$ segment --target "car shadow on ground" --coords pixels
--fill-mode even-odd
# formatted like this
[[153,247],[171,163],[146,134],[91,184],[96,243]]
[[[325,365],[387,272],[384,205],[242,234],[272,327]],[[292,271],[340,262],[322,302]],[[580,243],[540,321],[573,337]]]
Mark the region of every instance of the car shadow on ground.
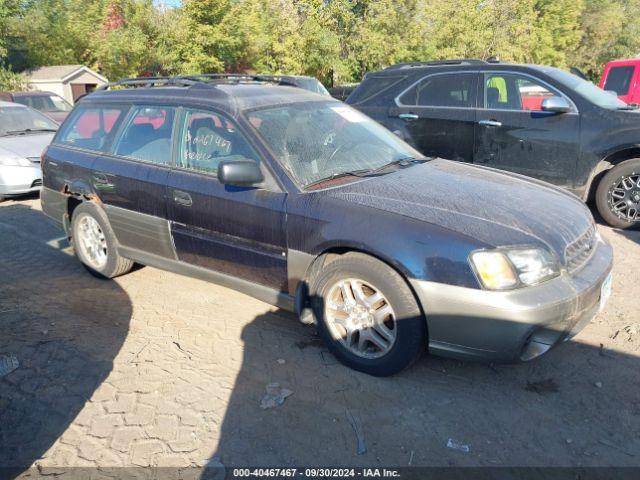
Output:
[[64,432],[112,369],[112,363],[126,337],[132,313],[131,300],[118,283],[100,280],[89,275],[75,258],[60,249],[65,243],[61,229],[47,222],[41,212],[21,204],[0,207],[0,332],[0,356],[18,362],[18,368],[0,378],[0,477],[9,477],[25,469],[42,456]]
[[[579,338],[565,343],[530,363],[498,365],[456,361],[425,355],[412,367],[390,378],[375,378],[349,369],[339,364],[323,345],[312,327],[300,325],[292,315],[281,310],[256,317],[242,332],[244,358],[221,426],[220,437],[207,469],[200,478],[219,478],[237,466],[349,466],[372,467],[395,466],[495,466],[640,466],[640,400],[638,387],[640,358],[582,343]],[[261,408],[270,383],[272,392],[285,389],[283,402],[267,409]],[[523,471],[501,478],[523,478]]]

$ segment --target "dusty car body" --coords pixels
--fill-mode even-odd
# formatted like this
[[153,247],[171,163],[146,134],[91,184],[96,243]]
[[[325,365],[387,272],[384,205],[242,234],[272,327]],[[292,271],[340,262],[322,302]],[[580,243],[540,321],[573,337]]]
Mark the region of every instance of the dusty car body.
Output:
[[[173,78],[140,88],[96,92],[82,99],[44,155],[43,212],[64,226],[82,263],[94,274],[109,278],[129,271],[133,261],[220,283],[299,314],[303,321],[316,323],[329,348],[345,365],[375,375],[390,375],[410,365],[423,350],[459,358],[498,361],[530,360],[576,334],[603,305],[610,291],[611,247],[598,235],[590,211],[575,197],[550,185],[485,168],[424,157],[374,121],[338,101],[295,88]],[[92,125],[109,125],[104,131],[83,132],[84,118]]]
[[40,155],[50,142],[57,127],[53,122],[36,111],[18,104],[0,101],[0,199],[6,197],[25,194],[39,191],[42,184],[42,174],[40,164]]

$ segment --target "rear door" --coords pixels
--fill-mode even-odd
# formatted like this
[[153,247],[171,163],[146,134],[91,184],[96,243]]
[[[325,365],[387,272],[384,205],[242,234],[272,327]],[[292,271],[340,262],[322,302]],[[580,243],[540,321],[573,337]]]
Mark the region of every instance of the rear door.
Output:
[[390,115],[403,119],[406,123],[406,130],[411,143],[424,154],[430,156],[437,156],[449,159],[469,162],[473,161],[474,139],[474,127],[476,119],[476,97],[478,73],[463,72],[459,73],[433,74],[425,77],[398,96],[396,104],[390,111]]
[[475,163],[509,171],[541,179],[560,186],[571,188],[579,151],[579,114],[575,106],[573,112],[559,114],[540,110],[543,99],[556,95],[563,96],[572,104],[571,100],[556,89],[537,78],[527,74],[496,72],[484,74],[482,89],[482,107],[478,111],[474,159]]
[[236,123],[220,112],[205,109],[185,108],[181,117],[177,143],[176,164],[169,174],[167,186],[168,211],[174,243],[179,260],[281,291],[286,290],[287,282],[286,260],[285,193],[276,189],[249,187],[235,187],[221,184],[217,178],[217,167],[222,160],[249,158],[260,162],[260,158]]
[[175,258],[168,226],[165,198],[165,186],[170,169],[174,121],[177,111],[176,107],[157,105],[136,105],[131,108],[118,133],[108,153],[98,156],[93,164],[92,181],[94,188],[103,204],[112,227],[121,246],[169,258]]
[[45,176],[44,181],[45,187],[60,191],[68,184],[73,189],[81,188],[75,184],[82,183],[88,186],[92,183],[92,166],[97,156],[108,152],[111,143],[119,126],[122,122],[129,108],[129,106],[84,104],[79,106],[72,112],[71,116],[63,125],[54,142],[47,151],[47,160],[43,167]]

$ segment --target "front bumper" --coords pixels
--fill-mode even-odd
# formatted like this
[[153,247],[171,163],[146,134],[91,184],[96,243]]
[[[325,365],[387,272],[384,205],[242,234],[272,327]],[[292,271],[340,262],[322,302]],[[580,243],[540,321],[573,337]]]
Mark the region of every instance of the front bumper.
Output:
[[576,335],[598,313],[602,286],[612,269],[613,257],[612,248],[606,240],[600,239],[592,258],[579,270],[571,274],[565,272],[561,276],[537,286],[502,292],[473,289],[417,280],[411,282],[426,315],[429,335],[429,348],[432,353],[456,358],[503,362],[529,360],[542,354],[555,345]]
[[42,183],[42,173],[40,165],[37,162],[29,166],[0,166],[0,196],[4,196],[25,194],[40,191]]

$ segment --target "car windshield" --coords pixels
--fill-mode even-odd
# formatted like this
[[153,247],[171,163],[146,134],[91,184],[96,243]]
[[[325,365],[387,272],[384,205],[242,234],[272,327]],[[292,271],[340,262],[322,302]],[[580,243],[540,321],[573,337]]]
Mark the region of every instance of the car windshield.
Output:
[[72,106],[62,98],[57,95],[21,95],[19,96],[15,96],[15,102],[16,102],[43,112],[71,112]]
[[389,164],[407,159],[424,158],[419,153],[388,130],[361,113],[339,102],[302,102],[282,106],[250,111],[247,116],[250,122],[297,184],[303,187],[352,172],[364,173],[379,169]]
[[296,79],[296,83],[300,86],[298,87],[317,93],[328,96],[330,95],[322,83],[318,80],[314,78],[309,78],[301,77]]
[[47,131],[56,131],[59,126],[47,117],[40,113],[31,109],[24,107],[0,107],[0,136],[19,135],[32,132]]
[[628,109],[629,105],[617,98],[615,94],[610,93],[603,90],[599,87],[590,82],[568,72],[557,69],[550,69],[547,73],[552,77],[589,101],[602,108],[615,110],[618,109]]

